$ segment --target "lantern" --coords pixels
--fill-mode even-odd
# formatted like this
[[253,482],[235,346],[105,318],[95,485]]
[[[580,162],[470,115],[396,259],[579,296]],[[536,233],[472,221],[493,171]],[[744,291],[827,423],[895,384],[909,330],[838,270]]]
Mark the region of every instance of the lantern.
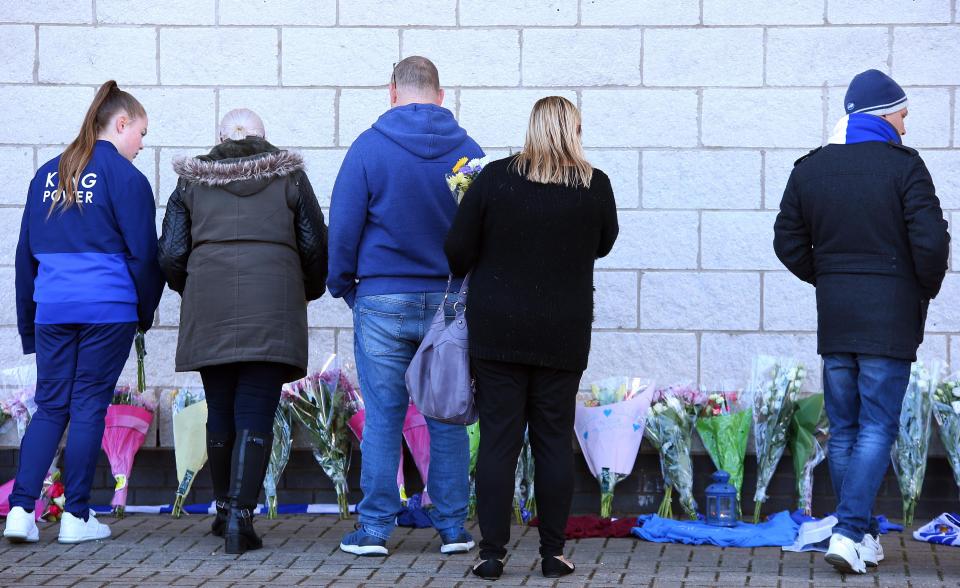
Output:
[[727,472],[720,470],[711,475],[713,482],[706,490],[706,523],[713,526],[730,527],[735,526],[738,521],[738,506],[736,489],[728,483],[730,477]]

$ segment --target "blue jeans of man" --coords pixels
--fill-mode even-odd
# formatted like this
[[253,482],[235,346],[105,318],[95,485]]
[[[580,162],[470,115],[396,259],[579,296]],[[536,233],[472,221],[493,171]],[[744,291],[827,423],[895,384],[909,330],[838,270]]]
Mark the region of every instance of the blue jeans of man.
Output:
[[9,502],[11,507],[19,506],[29,511],[33,509],[42,489],[42,485],[68,422],[70,426],[64,457],[65,511],[85,519],[88,515],[90,492],[104,432],[106,411],[112,399],[118,379],[130,352],[136,328],[136,323],[116,323],[112,324],[36,324],[37,385],[35,398],[37,409],[30,422],[21,443],[19,467]]
[[901,407],[909,379],[911,361],[878,356],[844,353],[824,355],[823,382],[825,394],[825,406],[830,423],[830,436],[828,444],[828,462],[833,486],[838,502],[836,515],[839,521],[833,531],[856,541],[861,542],[865,533],[877,534],[877,527],[872,511],[877,492],[890,464],[892,446],[898,433]]
[[[364,495],[358,507],[360,523],[368,534],[387,540],[394,528],[401,504],[396,478],[401,453],[402,431],[409,401],[404,376],[409,364],[444,297],[442,292],[361,296],[357,298],[353,308],[356,363],[366,411],[361,451],[361,487]],[[426,422],[430,437],[430,460],[427,488],[434,507],[428,511],[436,529],[442,533],[460,530],[466,518],[469,489],[469,443],[465,427],[438,422],[428,418]],[[454,295],[447,299],[445,314],[452,318]]]

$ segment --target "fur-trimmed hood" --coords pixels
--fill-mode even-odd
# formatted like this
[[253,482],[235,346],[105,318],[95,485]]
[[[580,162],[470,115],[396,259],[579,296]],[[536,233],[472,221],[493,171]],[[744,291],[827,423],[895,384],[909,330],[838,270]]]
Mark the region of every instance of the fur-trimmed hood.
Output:
[[[303,157],[297,152],[278,149],[262,138],[252,136],[238,141],[228,140],[214,147],[208,154],[195,157],[182,157],[174,160],[173,167],[178,176],[187,181],[212,186],[224,186],[238,182],[261,185],[277,177],[283,177],[304,169]],[[243,189],[238,192],[248,193],[250,191]]]

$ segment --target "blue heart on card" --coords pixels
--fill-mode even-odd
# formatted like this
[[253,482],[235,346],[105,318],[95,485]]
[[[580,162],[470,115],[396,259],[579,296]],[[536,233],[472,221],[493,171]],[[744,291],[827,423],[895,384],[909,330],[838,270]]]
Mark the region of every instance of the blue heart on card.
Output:
[[605,409],[603,412],[605,416],[609,417],[611,414],[612,413],[612,409]]
[[642,427],[642,425],[638,424],[633,424],[633,429],[635,432],[639,431]]
[[585,431],[583,434],[583,438],[586,440],[588,437],[588,431]]

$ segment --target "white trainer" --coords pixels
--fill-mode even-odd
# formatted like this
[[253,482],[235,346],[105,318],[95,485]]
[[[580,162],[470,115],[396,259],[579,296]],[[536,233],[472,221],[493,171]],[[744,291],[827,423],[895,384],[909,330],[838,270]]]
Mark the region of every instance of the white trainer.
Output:
[[39,541],[39,530],[36,524],[34,513],[28,513],[21,507],[17,506],[12,508],[9,512],[6,518],[6,524],[2,535],[12,543],[33,543]]
[[879,540],[879,535],[875,537],[867,532],[860,545],[859,551],[864,562],[867,567],[877,567],[880,561],[884,559],[883,549]]
[[91,510],[86,521],[73,515],[68,512],[64,512],[61,518],[60,525],[60,529],[58,541],[62,544],[74,544],[105,539],[111,536],[110,527],[97,521],[94,511]]
[[824,559],[838,570],[844,573],[855,573],[862,574],[866,573],[866,566],[860,554],[860,544],[851,540],[845,536],[836,533],[831,536],[828,550]]

